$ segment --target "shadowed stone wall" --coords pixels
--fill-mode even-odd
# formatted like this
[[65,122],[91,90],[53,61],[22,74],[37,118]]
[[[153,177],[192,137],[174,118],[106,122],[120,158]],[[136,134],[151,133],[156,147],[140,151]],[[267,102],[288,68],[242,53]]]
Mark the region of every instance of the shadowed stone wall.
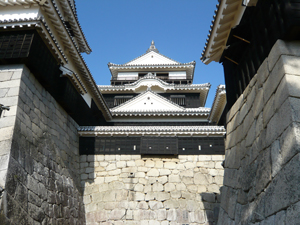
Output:
[[300,42],[289,42],[278,40],[272,49],[268,57],[260,67],[257,73],[243,93],[227,114],[227,128],[224,185],[221,191],[221,205],[218,224],[253,224],[257,225],[278,224],[299,224],[300,218],[300,133]]
[[24,65],[14,65],[12,66],[0,67],[0,103],[11,107],[10,111],[5,112],[0,120],[0,185],[4,190],[1,197],[1,211],[0,224],[85,224],[85,216],[80,185],[79,168],[77,125],[41,85]]
[[87,223],[91,225],[180,225],[185,224],[194,225],[202,224],[211,225],[216,223],[219,210],[219,190],[223,180],[223,168],[221,164],[224,159],[223,155],[195,155],[189,156],[179,155],[178,158],[154,157],[142,157],[138,155],[81,155],[80,162],[82,185],[84,187],[84,199]]

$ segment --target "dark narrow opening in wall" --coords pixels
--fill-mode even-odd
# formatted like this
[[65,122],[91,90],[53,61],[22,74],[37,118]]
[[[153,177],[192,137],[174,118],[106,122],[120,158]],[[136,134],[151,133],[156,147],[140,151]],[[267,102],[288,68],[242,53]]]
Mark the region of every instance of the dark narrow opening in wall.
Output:
[[161,154],[163,155],[158,155],[152,154],[154,155],[148,154],[142,154],[141,157],[145,159],[150,158],[157,158],[162,159],[160,158],[171,159],[178,159],[178,155],[167,155]]

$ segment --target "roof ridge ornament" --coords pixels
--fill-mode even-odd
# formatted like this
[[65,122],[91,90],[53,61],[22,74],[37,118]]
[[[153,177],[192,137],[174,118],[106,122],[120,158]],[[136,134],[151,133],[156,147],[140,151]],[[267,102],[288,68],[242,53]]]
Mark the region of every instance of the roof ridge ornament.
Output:
[[151,45],[147,51],[145,52],[147,53],[153,51],[158,53],[160,52],[156,49],[155,44],[155,43],[152,39]]

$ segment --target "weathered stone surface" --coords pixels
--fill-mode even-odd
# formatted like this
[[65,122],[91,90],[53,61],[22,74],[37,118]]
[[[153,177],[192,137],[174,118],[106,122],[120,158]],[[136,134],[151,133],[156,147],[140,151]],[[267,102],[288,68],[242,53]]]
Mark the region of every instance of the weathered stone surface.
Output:
[[148,171],[147,174],[148,176],[157,177],[159,176],[159,172],[158,169],[152,169]]
[[[280,149],[278,150],[280,155],[278,155],[277,159],[274,159],[275,166],[276,165],[280,166],[282,165],[289,161],[293,156],[299,152],[300,142],[300,127],[298,123],[294,123],[285,130],[280,139]],[[276,152],[274,149],[274,157],[276,157]],[[279,148],[279,146],[276,147]]]
[[278,39],[271,50],[268,57],[269,63],[269,70],[272,70],[274,66],[277,62],[281,55],[288,55],[295,56],[299,56],[299,54],[298,50],[300,46],[298,41],[285,41]]
[[156,195],[156,199],[159,201],[164,201],[170,199],[170,193],[160,192],[159,191]]
[[228,216],[232,219],[234,219],[235,215],[235,208],[237,200],[237,192],[235,189],[224,186],[222,189],[221,198],[221,206],[222,208],[227,210],[227,212]]
[[124,209],[115,209],[111,211],[109,217],[111,220],[121,220],[125,215],[126,210]]
[[140,184],[136,184],[134,188],[134,191],[141,192],[145,191],[144,190],[144,185]]
[[299,224],[300,218],[300,202],[295,203],[297,204],[292,205],[287,209],[286,214],[286,223],[291,224]]
[[297,171],[299,171],[300,167],[299,162],[300,158],[300,154],[295,155],[277,175],[273,180],[266,191],[265,201],[266,203],[265,212],[265,216],[268,216],[288,206],[292,203],[295,203],[299,201],[300,192],[299,188],[300,182],[300,178]]
[[176,221],[177,217],[177,213],[175,209],[171,209],[167,211],[167,220],[172,221]]
[[164,167],[164,168],[169,169],[174,169],[178,166],[177,165],[175,162],[165,162]]
[[171,174],[171,171],[168,169],[159,169],[159,174],[160,176],[169,175]]
[[[117,209],[126,209],[126,215],[123,217],[122,222],[126,223],[130,220],[139,224],[148,224],[154,221],[167,222],[167,212],[171,209],[176,209],[176,220],[168,222],[176,224],[178,221],[182,221],[182,209],[186,209],[195,216],[195,211],[201,208],[206,210],[205,206],[200,204],[202,200],[196,194],[208,191],[217,192],[222,183],[223,177],[223,167],[215,169],[216,162],[221,163],[224,157],[215,155],[213,160],[211,156],[206,156],[200,157],[202,161],[198,162],[199,156],[180,156],[180,159],[160,159],[156,158],[144,160],[138,158],[132,163],[132,157],[128,157],[128,160],[116,161],[105,162],[105,156],[97,160],[97,156],[94,156],[93,164],[86,166],[83,158],[81,163],[84,168],[93,168],[97,175],[96,179],[85,187],[85,195],[84,199],[86,212],[89,211],[106,210],[108,219],[112,210]],[[218,207],[217,202],[207,202],[208,217],[214,219],[213,209]],[[194,184],[194,174],[196,173],[204,175],[206,180],[204,184]],[[113,169],[106,172],[107,168],[110,164],[114,164],[118,168],[122,169],[120,174],[114,174],[117,169]],[[96,188],[90,188],[96,185],[98,177],[101,185]],[[128,166],[128,161],[134,166],[121,168],[125,163]],[[116,155],[116,160],[120,160],[120,156]],[[166,163],[171,168],[165,168]],[[128,190],[122,194],[122,190]],[[113,222],[120,222],[121,220],[116,220]],[[92,197],[86,194],[91,193]]]
[[270,149],[266,149],[261,155],[258,160],[258,165],[256,175],[256,194],[259,194],[266,186],[271,180],[271,160]]
[[275,223],[273,224],[278,225],[285,224],[286,218],[286,212],[287,211],[283,210],[277,213],[276,214],[275,219]]
[[206,175],[204,175],[201,173],[195,173],[194,180],[194,184],[207,185],[209,184],[208,180]]
[[164,191],[166,192],[170,192],[175,190],[175,184],[172,183],[168,183],[164,185]]

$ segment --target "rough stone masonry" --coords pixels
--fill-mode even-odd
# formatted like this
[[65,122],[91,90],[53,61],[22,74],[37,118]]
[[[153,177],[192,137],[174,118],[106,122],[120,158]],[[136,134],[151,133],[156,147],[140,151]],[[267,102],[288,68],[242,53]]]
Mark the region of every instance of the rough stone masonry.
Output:
[[9,111],[4,111],[0,121],[0,181],[1,193],[0,224],[85,224],[85,217],[83,204],[82,191],[80,185],[77,125],[35,78],[33,74],[23,65],[0,66],[0,104],[11,106]]
[[299,152],[300,148],[300,41],[291,42],[278,40],[250,83],[231,109],[227,115],[227,128],[224,185],[221,192],[221,206],[218,223],[219,225],[228,224],[278,225],[299,224],[300,218],[300,156]]
[[81,155],[80,162],[82,185],[84,188],[84,200],[87,224],[118,225],[177,225],[188,224],[192,225],[201,224],[215,224],[218,216],[220,199],[219,194],[219,190],[223,182],[223,168],[221,164],[224,159],[224,155],[189,155],[191,156],[180,155],[178,157],[141,157],[141,155]]

